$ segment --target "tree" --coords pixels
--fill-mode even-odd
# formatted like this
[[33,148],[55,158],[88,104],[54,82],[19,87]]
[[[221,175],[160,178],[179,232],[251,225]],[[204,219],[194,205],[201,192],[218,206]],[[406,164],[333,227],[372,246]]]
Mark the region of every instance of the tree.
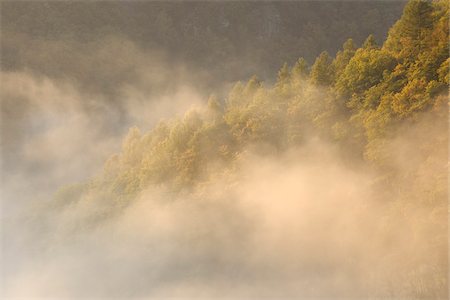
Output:
[[311,69],[310,78],[310,82],[315,85],[328,86],[332,84],[334,77],[334,73],[332,64],[332,60],[328,53],[324,51],[317,57]]
[[431,2],[423,0],[411,0],[406,5],[401,19],[393,26],[389,32],[387,40],[384,46],[387,50],[391,51],[395,56],[403,60],[408,64],[414,61],[417,56],[421,52],[424,47],[423,42],[427,32],[430,31],[433,25],[433,7]]
[[352,39],[348,39],[343,45],[343,49],[339,51],[336,55],[336,57],[333,61],[333,66],[335,73],[335,77],[338,78],[342,73],[352,57],[354,56],[356,49],[356,48]]
[[414,40],[417,40],[421,38],[421,32],[424,30],[428,30],[432,28],[433,20],[432,15],[433,9],[431,1],[421,0],[413,0],[408,2],[404,9],[403,15],[400,20],[401,25],[400,27],[404,37],[409,37]]
[[378,46],[376,42],[375,38],[372,34],[370,35],[369,35],[363,44],[363,48],[366,49],[368,49],[377,48]]
[[289,79],[290,78],[290,74],[289,69],[287,63],[284,63],[282,67],[278,72],[277,80],[277,84],[282,84],[286,83]]
[[307,77],[309,72],[309,68],[308,64],[304,58],[302,57],[300,57],[296,62],[291,70],[291,74],[292,78],[296,78],[303,79]]
[[351,59],[339,78],[338,79],[336,85],[336,90],[340,96],[346,97],[350,97],[354,95],[361,96],[365,91],[381,82],[384,77],[384,72],[389,72],[393,70],[396,65],[395,59],[387,52],[373,48],[359,48]]

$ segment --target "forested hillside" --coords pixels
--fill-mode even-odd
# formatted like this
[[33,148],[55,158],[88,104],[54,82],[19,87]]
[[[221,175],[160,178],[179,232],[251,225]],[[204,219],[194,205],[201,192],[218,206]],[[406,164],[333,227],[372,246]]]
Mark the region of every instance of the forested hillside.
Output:
[[[385,39],[388,30],[400,16],[405,2],[399,1],[182,1],[2,1],[0,13],[1,42],[0,61],[2,74],[0,129],[3,163],[9,178],[16,175],[27,177],[30,186],[36,186],[36,190],[43,191],[40,179],[54,173],[65,173],[50,181],[47,194],[62,184],[89,177],[118,146],[101,146],[109,143],[111,139],[121,139],[130,126],[137,125],[145,131],[154,126],[159,119],[172,117],[186,111],[193,102],[205,102],[212,91],[223,99],[234,82],[247,79],[254,74],[271,82],[275,79],[277,71],[285,61],[291,64],[301,55],[311,63],[320,52],[325,50],[334,55],[342,43],[351,36],[359,44],[372,32],[378,41]],[[24,152],[28,144],[54,135],[53,129],[63,136],[73,136],[69,143],[72,154],[59,150],[53,156],[72,163],[60,171],[62,164],[42,158],[49,152],[56,151],[56,147],[32,146],[34,154],[31,161]],[[76,145],[92,142],[90,136],[105,154],[90,147],[85,151],[79,151]],[[83,116],[85,123],[79,131],[80,123],[68,125],[71,113]],[[35,148],[44,149],[46,153],[37,156]],[[79,141],[74,143],[76,131],[80,133]],[[60,123],[57,129],[49,124]],[[68,133],[62,133],[64,127]]]
[[[448,31],[447,4],[443,1],[435,2],[413,1],[408,4],[402,17],[392,28],[385,43],[378,46],[371,35],[359,48],[351,39],[347,40],[334,58],[326,52],[322,52],[310,67],[302,57],[292,66],[285,65],[279,70],[276,85],[266,85],[255,76],[245,82],[237,82],[226,99],[219,99],[212,95],[206,107],[187,112],[184,118],[164,121],[148,133],[141,133],[138,128],[132,128],[123,143],[123,151],[109,160],[106,165],[104,174],[94,181],[93,185],[108,186],[116,197],[122,198],[132,197],[150,184],[167,184],[177,190],[188,189],[208,180],[218,172],[223,172],[223,168],[231,168],[241,155],[250,146],[271,154],[282,152],[293,146],[299,145],[316,136],[339,145],[341,154],[345,157],[365,161],[382,170],[384,175],[388,176],[392,160],[396,152],[384,147],[389,140],[397,136],[407,137],[406,131],[425,118],[433,119],[433,131],[420,138],[431,139],[437,130],[440,138],[445,138],[447,103],[448,65]],[[423,151],[432,157],[446,140],[417,140],[415,148],[408,151],[417,151],[416,147],[424,147]],[[440,133],[436,126],[443,126]]]
[[[9,70],[27,67],[51,77],[61,75],[73,77],[82,82],[87,88],[96,89],[102,88],[115,89],[115,84],[123,80],[124,74],[111,74],[98,62],[95,69],[74,59],[87,48],[91,48],[93,43],[109,44],[102,39],[114,34],[127,38],[142,48],[160,50],[169,55],[172,63],[187,63],[189,68],[206,69],[209,75],[196,84],[206,89],[211,85],[218,86],[225,81],[236,80],[257,71],[260,76],[270,77],[283,61],[291,61],[300,53],[308,60],[313,60],[323,49],[335,54],[340,43],[350,37],[360,42],[371,32],[380,40],[384,38],[387,30],[401,14],[404,1],[381,2],[377,1],[330,1],[323,3],[312,1],[253,2],[249,1],[191,1],[187,2],[145,1],[130,3],[113,1],[100,3],[39,1],[35,2],[3,2],[4,9],[8,11],[1,20],[3,37],[2,50],[2,67]],[[47,54],[36,57],[30,48],[44,50]],[[63,49],[59,49],[57,41],[65,41]],[[134,70],[124,70],[132,77]]]
[[[226,97],[211,95],[206,106],[193,108],[182,117],[162,121],[147,133],[133,126],[124,140],[121,152],[113,156],[105,163],[104,170],[88,181],[62,188],[53,199],[41,207],[63,212],[72,222],[62,232],[102,231],[104,224],[131,211],[147,210],[148,225],[137,226],[139,213],[129,215],[130,226],[144,231],[162,227],[167,235],[150,236],[157,242],[140,243],[139,253],[156,249],[164,254],[160,261],[152,255],[146,257],[142,270],[160,270],[153,278],[133,282],[134,296],[146,295],[148,286],[191,279],[207,297],[215,297],[214,289],[227,292],[230,297],[263,295],[290,296],[301,294],[311,297],[351,296],[358,299],[444,299],[448,296],[447,231],[447,176],[449,53],[448,0],[428,1],[411,0],[405,7],[403,14],[390,30],[386,40],[379,44],[371,34],[361,45],[349,38],[334,57],[323,51],[310,66],[302,56],[293,65],[285,64],[279,69],[275,84],[268,84],[259,79],[257,74],[245,82],[237,82]],[[259,190],[274,196],[264,202],[267,223],[239,223],[241,214],[235,211],[236,198],[248,197]],[[298,162],[314,159],[314,165],[298,163],[299,171],[289,178],[290,184],[274,187],[269,173],[275,178],[291,167],[284,164],[271,173],[264,168],[267,159],[277,166],[284,156]],[[298,198],[304,210],[295,205],[281,216],[277,215],[283,205],[290,208],[289,195],[310,189],[310,184],[316,186],[313,193]],[[27,219],[37,230],[48,231],[45,241],[54,239],[52,220],[37,224],[39,217]],[[266,178],[242,192],[241,183],[257,175],[245,171],[249,164]],[[169,283],[167,295],[198,295],[182,284],[175,289]],[[183,234],[169,221],[170,210],[176,211],[175,218],[194,231]],[[251,232],[270,236],[267,244],[255,242],[258,249],[245,245],[261,238]],[[167,240],[176,236],[176,248],[169,248]],[[240,279],[256,290],[249,290],[239,285]],[[239,286],[236,290],[226,288],[227,284]],[[276,274],[278,282],[271,281],[271,274]],[[198,201],[193,209],[187,201]],[[118,295],[130,295],[123,290],[118,290]],[[173,272],[168,274],[161,264]],[[82,206],[84,213],[75,213]],[[209,280],[214,280],[215,285],[208,285]]]

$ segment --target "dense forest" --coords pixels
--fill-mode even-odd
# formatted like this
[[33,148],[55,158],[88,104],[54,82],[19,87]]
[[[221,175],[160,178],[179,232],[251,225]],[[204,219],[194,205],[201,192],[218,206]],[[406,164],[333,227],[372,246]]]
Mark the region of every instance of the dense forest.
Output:
[[[386,181],[396,174],[391,170],[394,153],[384,145],[392,138],[400,135],[406,136],[409,129],[426,117],[433,120],[433,129],[420,140],[413,142],[417,145],[408,151],[417,151],[416,147],[420,147],[425,156],[439,158],[434,151],[446,149],[440,143],[445,143],[448,72],[448,30],[447,5],[444,1],[434,2],[413,1],[408,4],[402,17],[392,28],[384,45],[377,45],[373,36],[369,36],[359,48],[351,39],[347,40],[334,58],[322,51],[310,68],[302,57],[292,66],[285,65],[279,70],[276,84],[267,86],[255,76],[245,82],[237,82],[226,99],[219,99],[212,95],[208,101],[207,107],[191,110],[182,118],[162,122],[148,133],[141,133],[138,128],[132,128],[123,143],[123,149],[121,153],[112,157],[106,164],[104,174],[89,184],[91,188],[104,187],[111,191],[118,203],[130,201],[139,191],[152,184],[167,184],[177,191],[189,189],[209,180],[217,172],[223,172],[222,168],[214,168],[219,164],[231,169],[245,150],[252,145],[261,151],[275,154],[305,142],[314,135],[339,145],[341,154],[353,160],[369,163],[382,172]],[[414,166],[411,160],[411,168],[417,172],[420,165]],[[438,136],[432,135],[437,130]]]
[[[90,134],[96,135],[95,141],[97,145],[107,137],[121,138],[130,126],[137,125],[143,130],[148,130],[161,118],[167,118],[185,111],[198,95],[198,102],[205,102],[210,92],[224,98],[232,85],[239,80],[246,80],[254,74],[272,83],[277,71],[285,61],[292,65],[300,54],[311,64],[320,52],[326,50],[333,56],[342,43],[351,36],[356,43],[361,43],[372,32],[378,42],[385,39],[388,30],[400,16],[405,2],[399,1],[380,2],[376,1],[276,1],[272,2],[236,1],[100,1],[2,1],[0,14],[1,42],[0,60],[3,81],[0,123],[3,163],[9,174],[39,169],[44,177],[49,174],[48,162],[36,161],[28,162],[23,153],[23,145],[31,141],[36,134],[43,135],[49,123],[59,122],[48,119],[49,110],[55,110],[54,119],[62,118],[61,110],[66,112],[76,106],[77,112],[87,116]],[[81,171],[66,168],[67,180],[54,180],[60,184],[84,178],[95,170],[88,168],[83,176],[67,176]],[[186,99],[184,106],[179,103],[177,94]],[[106,157],[102,157],[94,164],[96,169]],[[194,91],[185,97],[185,86]],[[67,123],[68,116],[64,116],[61,126]],[[68,161],[80,155],[67,156]],[[136,110],[146,117],[137,117]],[[60,100],[52,100],[56,93]],[[155,114],[155,120],[151,120],[150,114]],[[83,158],[77,163],[83,166]],[[108,147],[115,152],[117,147]]]
[[[145,49],[157,49],[168,55],[173,64],[187,63],[189,69],[206,69],[208,74],[193,83],[206,90],[216,88],[225,82],[251,75],[256,72],[260,77],[269,78],[284,61],[291,63],[300,54],[311,62],[323,49],[334,55],[340,44],[350,37],[361,43],[370,32],[379,40],[385,39],[386,31],[398,18],[404,5],[403,1],[380,2],[376,1],[331,1],[327,2],[305,1],[254,2],[250,1],[191,1],[187,2],[147,1],[138,1],[131,4],[122,1],[94,2],[63,2],[47,1],[31,2],[3,2],[3,8],[9,12],[2,17],[2,66],[5,71],[26,68],[52,77],[63,76],[79,80],[87,90],[113,90],[122,80],[131,81],[136,80],[136,70],[122,65],[122,72],[113,72],[99,60],[95,61],[95,67],[86,62],[86,55],[95,51],[96,47],[116,47],[107,39],[110,35],[125,37]],[[123,59],[126,52],[116,54]],[[109,60],[108,64],[118,64]]]
[[[347,259],[340,278],[353,278],[351,283],[340,285],[338,278],[323,289],[313,281],[296,280],[295,285],[309,297],[351,295],[358,298],[421,299],[444,299],[448,296],[447,231],[448,202],[447,177],[449,53],[448,0],[430,1],[411,0],[405,6],[402,16],[392,27],[382,44],[372,34],[359,43],[352,39],[346,40],[334,56],[325,50],[312,61],[309,53],[292,63],[286,63],[279,69],[275,82],[265,82],[256,74],[246,81],[237,82],[225,96],[221,93],[211,94],[205,106],[193,108],[181,117],[164,120],[146,133],[133,126],[123,141],[121,151],[108,159],[101,173],[87,181],[61,188],[52,200],[32,209],[61,211],[74,210],[78,207],[89,208],[87,213],[70,215],[73,221],[66,232],[100,230],[104,224],[120,216],[143,199],[180,210],[178,218],[183,219],[193,213],[198,231],[219,230],[213,241],[228,253],[236,250],[223,241],[229,232],[219,231],[220,226],[234,227],[237,221],[230,204],[241,182],[246,180],[245,166],[264,164],[265,160],[276,161],[284,157],[294,157],[294,161],[316,159],[320,166],[327,165],[329,152],[340,169],[370,177],[365,183],[364,193],[349,202],[337,192],[330,190],[330,198],[336,197],[337,202],[323,202],[335,205],[336,218],[350,211],[359,216],[348,228],[359,227],[360,232],[344,229],[333,250],[351,251],[359,247],[351,244],[353,233],[355,243],[364,243],[364,250]],[[244,280],[249,269],[260,265],[237,260],[236,256],[204,257],[220,267],[222,279]],[[209,253],[190,235],[180,237],[184,242],[180,247],[195,248],[196,270],[190,273],[191,267],[164,262],[176,273],[199,279],[212,276],[201,263],[206,263],[196,256]],[[48,234],[34,247],[38,249],[56,237],[51,216],[44,223],[42,214],[26,219],[34,228]],[[298,262],[293,258],[290,263],[302,270],[311,268],[324,276],[336,257],[328,254],[317,261]],[[211,203],[204,199],[218,199],[219,213],[201,213],[176,204],[187,200],[201,202],[206,208]],[[319,191],[330,187],[330,181],[343,182],[342,186],[347,186],[346,178],[358,182],[360,176],[329,179],[326,174],[327,169],[321,167],[323,182],[318,181]],[[232,238],[233,246],[245,248],[246,236],[242,232],[249,228],[229,231],[240,238]],[[144,278],[142,284],[134,287],[134,295],[143,296],[146,290]],[[295,240],[295,225],[291,225],[292,231],[284,231],[287,239]],[[279,195],[272,199],[282,203],[285,190],[272,191]],[[243,295],[268,295],[262,289],[256,290]],[[314,227],[313,235],[332,229]],[[319,286],[318,290],[307,290],[302,284]],[[158,211],[150,211],[147,218],[158,218]],[[276,263],[263,271],[276,273]],[[305,212],[299,211],[297,218],[309,218]],[[306,248],[291,246],[299,254]],[[327,226],[337,226],[331,217]],[[158,243],[165,245],[164,237],[158,237]],[[307,247],[319,246],[313,240]],[[298,190],[303,186],[298,176]],[[130,295],[120,289],[119,295]],[[154,284],[165,282],[149,280]]]

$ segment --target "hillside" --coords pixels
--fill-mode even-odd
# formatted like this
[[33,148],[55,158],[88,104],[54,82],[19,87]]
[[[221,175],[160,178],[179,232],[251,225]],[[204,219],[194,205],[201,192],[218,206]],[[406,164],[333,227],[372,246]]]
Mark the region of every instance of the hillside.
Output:
[[[285,63],[278,72],[276,83],[266,83],[256,75],[245,81],[235,83],[226,96],[219,92],[210,96],[206,105],[194,107],[182,117],[164,120],[147,132],[132,126],[123,142],[121,151],[108,159],[102,171],[87,181],[61,188],[52,200],[33,208],[33,215],[25,220],[33,229],[29,235],[34,242],[31,251],[45,253],[42,265],[50,268],[49,276],[56,279],[61,271],[66,281],[58,282],[56,293],[70,296],[105,296],[165,298],[172,297],[310,297],[373,299],[444,299],[448,296],[447,191],[449,48],[448,2],[411,0],[407,3],[399,20],[391,27],[385,41],[379,45],[372,34],[359,44],[351,39],[346,40],[336,54],[320,53],[311,65],[302,56],[292,64]],[[94,273],[98,281],[86,283],[87,269]],[[55,267],[53,256],[70,267]],[[52,288],[38,280],[47,292]],[[78,286],[80,282],[89,288],[82,291]]]
[[[446,103],[448,78],[447,9],[444,3],[411,2],[406,8],[403,17],[393,26],[385,43],[379,46],[370,35],[360,48],[349,38],[334,58],[322,51],[310,68],[302,57],[292,66],[284,65],[279,71],[275,85],[266,85],[255,76],[245,82],[237,82],[224,100],[211,95],[206,107],[187,112],[184,118],[164,121],[148,133],[141,133],[138,128],[132,128],[123,143],[123,151],[109,160],[105,167],[104,177],[97,179],[102,184],[111,185],[117,195],[133,195],[147,186],[153,184],[168,184],[176,189],[191,188],[202,182],[207,182],[214,172],[223,172],[213,167],[218,163],[229,167],[250,146],[258,148],[265,153],[275,154],[305,143],[312,137],[318,137],[338,145],[343,156],[373,164],[376,168],[389,168],[394,153],[384,147],[385,143],[418,124],[424,118],[432,118],[438,126],[440,119],[446,120]],[[429,151],[440,149],[422,141],[417,141],[417,146],[430,147]]]

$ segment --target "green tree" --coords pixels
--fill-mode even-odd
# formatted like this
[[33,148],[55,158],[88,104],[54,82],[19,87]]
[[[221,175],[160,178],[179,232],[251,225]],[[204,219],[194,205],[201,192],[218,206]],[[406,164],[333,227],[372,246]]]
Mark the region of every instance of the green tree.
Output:
[[375,38],[372,34],[370,35],[369,35],[363,44],[363,48],[366,49],[378,48],[378,46],[376,42]]
[[365,91],[381,82],[384,78],[384,74],[393,70],[396,65],[395,59],[386,52],[377,49],[369,48],[370,49],[363,48],[359,48],[344,70],[336,83],[336,89],[339,94],[344,97],[361,96]]
[[300,57],[296,62],[292,68],[291,71],[291,75],[293,78],[297,78],[304,79],[308,76],[309,72],[309,68],[308,64],[304,58],[302,57]]
[[317,57],[311,69],[310,78],[310,82],[315,85],[328,86],[332,84],[334,79],[334,72],[332,63],[332,59],[326,51],[324,51]]
[[333,61],[333,66],[335,73],[335,78],[339,78],[352,57],[354,56],[356,49],[356,48],[352,39],[348,39],[343,45],[343,46],[342,50],[338,51],[334,60]]
[[427,34],[431,29],[433,25],[433,6],[430,1],[422,0],[411,0],[406,5],[402,16],[399,21],[395,24],[389,32],[387,40],[384,46],[387,50],[391,51],[395,56],[403,60],[408,64],[414,61],[419,53],[424,49],[424,40]]

